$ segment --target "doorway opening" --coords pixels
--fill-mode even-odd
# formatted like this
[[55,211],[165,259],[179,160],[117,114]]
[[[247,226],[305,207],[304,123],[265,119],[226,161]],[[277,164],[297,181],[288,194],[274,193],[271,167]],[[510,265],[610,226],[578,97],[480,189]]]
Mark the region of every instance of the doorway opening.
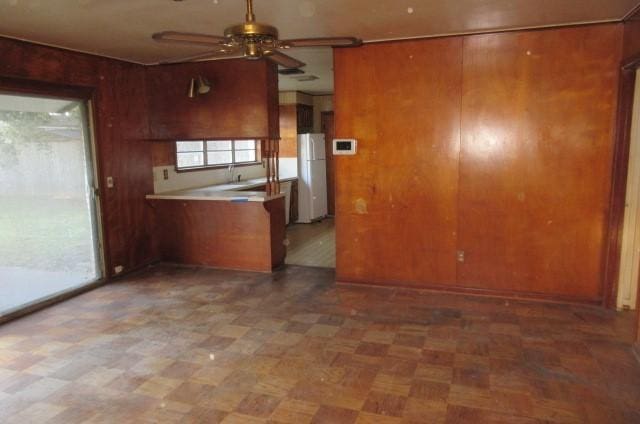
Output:
[[84,100],[1,92],[0,97],[0,202],[2,209],[0,216],[0,316],[6,315],[61,294],[95,282],[103,276],[93,149],[89,122],[88,103]]
[[[303,161],[299,166],[299,172],[297,184],[298,191],[297,202],[300,208],[300,202],[310,202],[307,198],[316,194],[320,197],[324,197],[321,207],[323,211],[321,218],[306,222],[308,217],[303,219],[304,216],[309,214],[308,208],[302,208],[297,216],[302,219],[303,223],[292,223],[287,229],[288,246],[286,264],[330,268],[335,268],[336,264],[335,219],[335,175],[334,158],[332,150],[332,141],[334,137],[334,112],[325,110],[319,113],[320,127],[320,132],[315,134],[322,137],[317,137],[313,134],[298,137],[298,147],[303,148],[310,138],[321,144],[322,155],[315,155],[323,159],[315,161],[307,161],[307,155],[303,153],[299,154],[298,161]],[[327,182],[320,185],[321,193],[315,193],[313,188],[309,194],[305,194],[304,184],[315,184],[317,181],[308,181],[304,176],[306,162],[319,162],[322,167],[322,180]],[[316,176],[311,180],[317,180]]]
[[632,121],[630,137],[629,164],[627,178],[627,187],[625,201],[625,208],[620,260],[620,268],[618,284],[618,293],[616,305],[618,309],[636,309],[640,263],[640,72],[636,70],[634,97],[632,109]]

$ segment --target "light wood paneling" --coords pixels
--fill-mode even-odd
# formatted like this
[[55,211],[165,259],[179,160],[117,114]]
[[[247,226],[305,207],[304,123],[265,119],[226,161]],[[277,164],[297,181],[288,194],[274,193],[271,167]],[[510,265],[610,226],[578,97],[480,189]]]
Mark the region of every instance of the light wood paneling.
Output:
[[297,158],[297,119],[296,104],[279,106],[280,120],[280,144],[279,149],[280,153],[280,157]]
[[458,247],[465,252],[465,261],[459,265],[458,283],[466,287],[560,295],[599,302],[602,295],[603,248],[606,231],[610,184],[621,34],[619,25],[554,30],[474,36],[465,39],[460,178]]
[[456,283],[456,223],[462,46],[461,37],[425,41],[410,41],[369,45],[356,49],[336,49],[335,54],[335,99],[336,137],[358,138],[358,155],[336,158],[337,279],[341,281],[370,282],[421,286],[431,284],[451,285]]
[[[601,301],[612,164],[615,111],[622,44],[622,25],[612,24],[559,29],[376,44],[357,49],[337,49],[335,55],[336,136],[358,138],[358,155],[336,158],[337,277],[339,281],[440,287],[514,295],[525,295],[593,302]],[[457,265],[456,251],[465,251],[465,262]]]

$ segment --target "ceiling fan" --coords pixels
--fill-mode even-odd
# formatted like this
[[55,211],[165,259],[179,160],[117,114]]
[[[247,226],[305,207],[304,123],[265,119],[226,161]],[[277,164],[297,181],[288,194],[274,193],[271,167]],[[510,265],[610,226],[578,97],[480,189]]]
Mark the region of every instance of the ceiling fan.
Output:
[[363,44],[360,39],[353,37],[337,37],[278,40],[278,30],[272,26],[256,22],[254,13],[252,0],[247,0],[246,19],[244,23],[233,25],[225,29],[223,36],[171,31],[165,31],[153,34],[152,38],[156,41],[160,42],[207,46],[212,48],[206,52],[176,60],[161,62],[165,64],[172,63],[180,63],[196,61],[232,59],[237,58],[256,59],[265,58],[285,68],[298,68],[304,66],[304,63],[281,52],[280,49],[286,49],[296,47],[355,47]]

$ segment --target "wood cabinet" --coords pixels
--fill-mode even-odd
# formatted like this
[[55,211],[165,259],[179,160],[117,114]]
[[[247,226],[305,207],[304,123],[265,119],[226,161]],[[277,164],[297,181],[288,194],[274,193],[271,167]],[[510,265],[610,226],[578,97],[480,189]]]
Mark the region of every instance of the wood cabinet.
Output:
[[279,111],[280,127],[280,147],[279,151],[280,157],[284,158],[288,157],[290,158],[297,157],[297,138],[298,134],[313,132],[313,107],[308,105],[300,104],[288,104],[286,105],[280,105]]
[[297,117],[297,106],[294,104],[290,105],[279,105],[280,132],[279,155],[282,158],[293,158],[297,157],[297,136],[298,132]]
[[313,106],[302,104],[296,104],[297,120],[297,133],[300,134],[313,132]]
[[[291,191],[289,201],[290,202],[289,219],[290,224],[295,223],[298,219],[298,179],[291,180]],[[241,191],[266,191],[266,185],[264,186],[255,187],[244,189],[239,190]]]
[[[241,60],[215,61],[156,66],[147,69],[147,83],[149,95],[150,121],[151,138],[163,140],[209,138],[239,138],[254,137],[260,139],[279,137],[277,78],[276,66],[268,61],[249,61]],[[200,76],[208,79],[212,87],[209,93],[190,98],[187,95],[190,79]]]
[[268,272],[284,263],[286,251],[284,245],[285,231],[284,198],[281,197],[263,202],[244,202],[193,200],[152,200],[157,218],[157,233],[162,260],[185,264],[210,266],[219,268]]

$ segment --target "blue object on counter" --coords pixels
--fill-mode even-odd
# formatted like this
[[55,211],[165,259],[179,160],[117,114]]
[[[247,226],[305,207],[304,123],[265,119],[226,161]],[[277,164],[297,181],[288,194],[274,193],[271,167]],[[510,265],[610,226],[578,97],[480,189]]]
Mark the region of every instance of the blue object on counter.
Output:
[[247,197],[234,197],[236,198],[231,198],[231,202],[248,202],[249,200],[249,198]]

